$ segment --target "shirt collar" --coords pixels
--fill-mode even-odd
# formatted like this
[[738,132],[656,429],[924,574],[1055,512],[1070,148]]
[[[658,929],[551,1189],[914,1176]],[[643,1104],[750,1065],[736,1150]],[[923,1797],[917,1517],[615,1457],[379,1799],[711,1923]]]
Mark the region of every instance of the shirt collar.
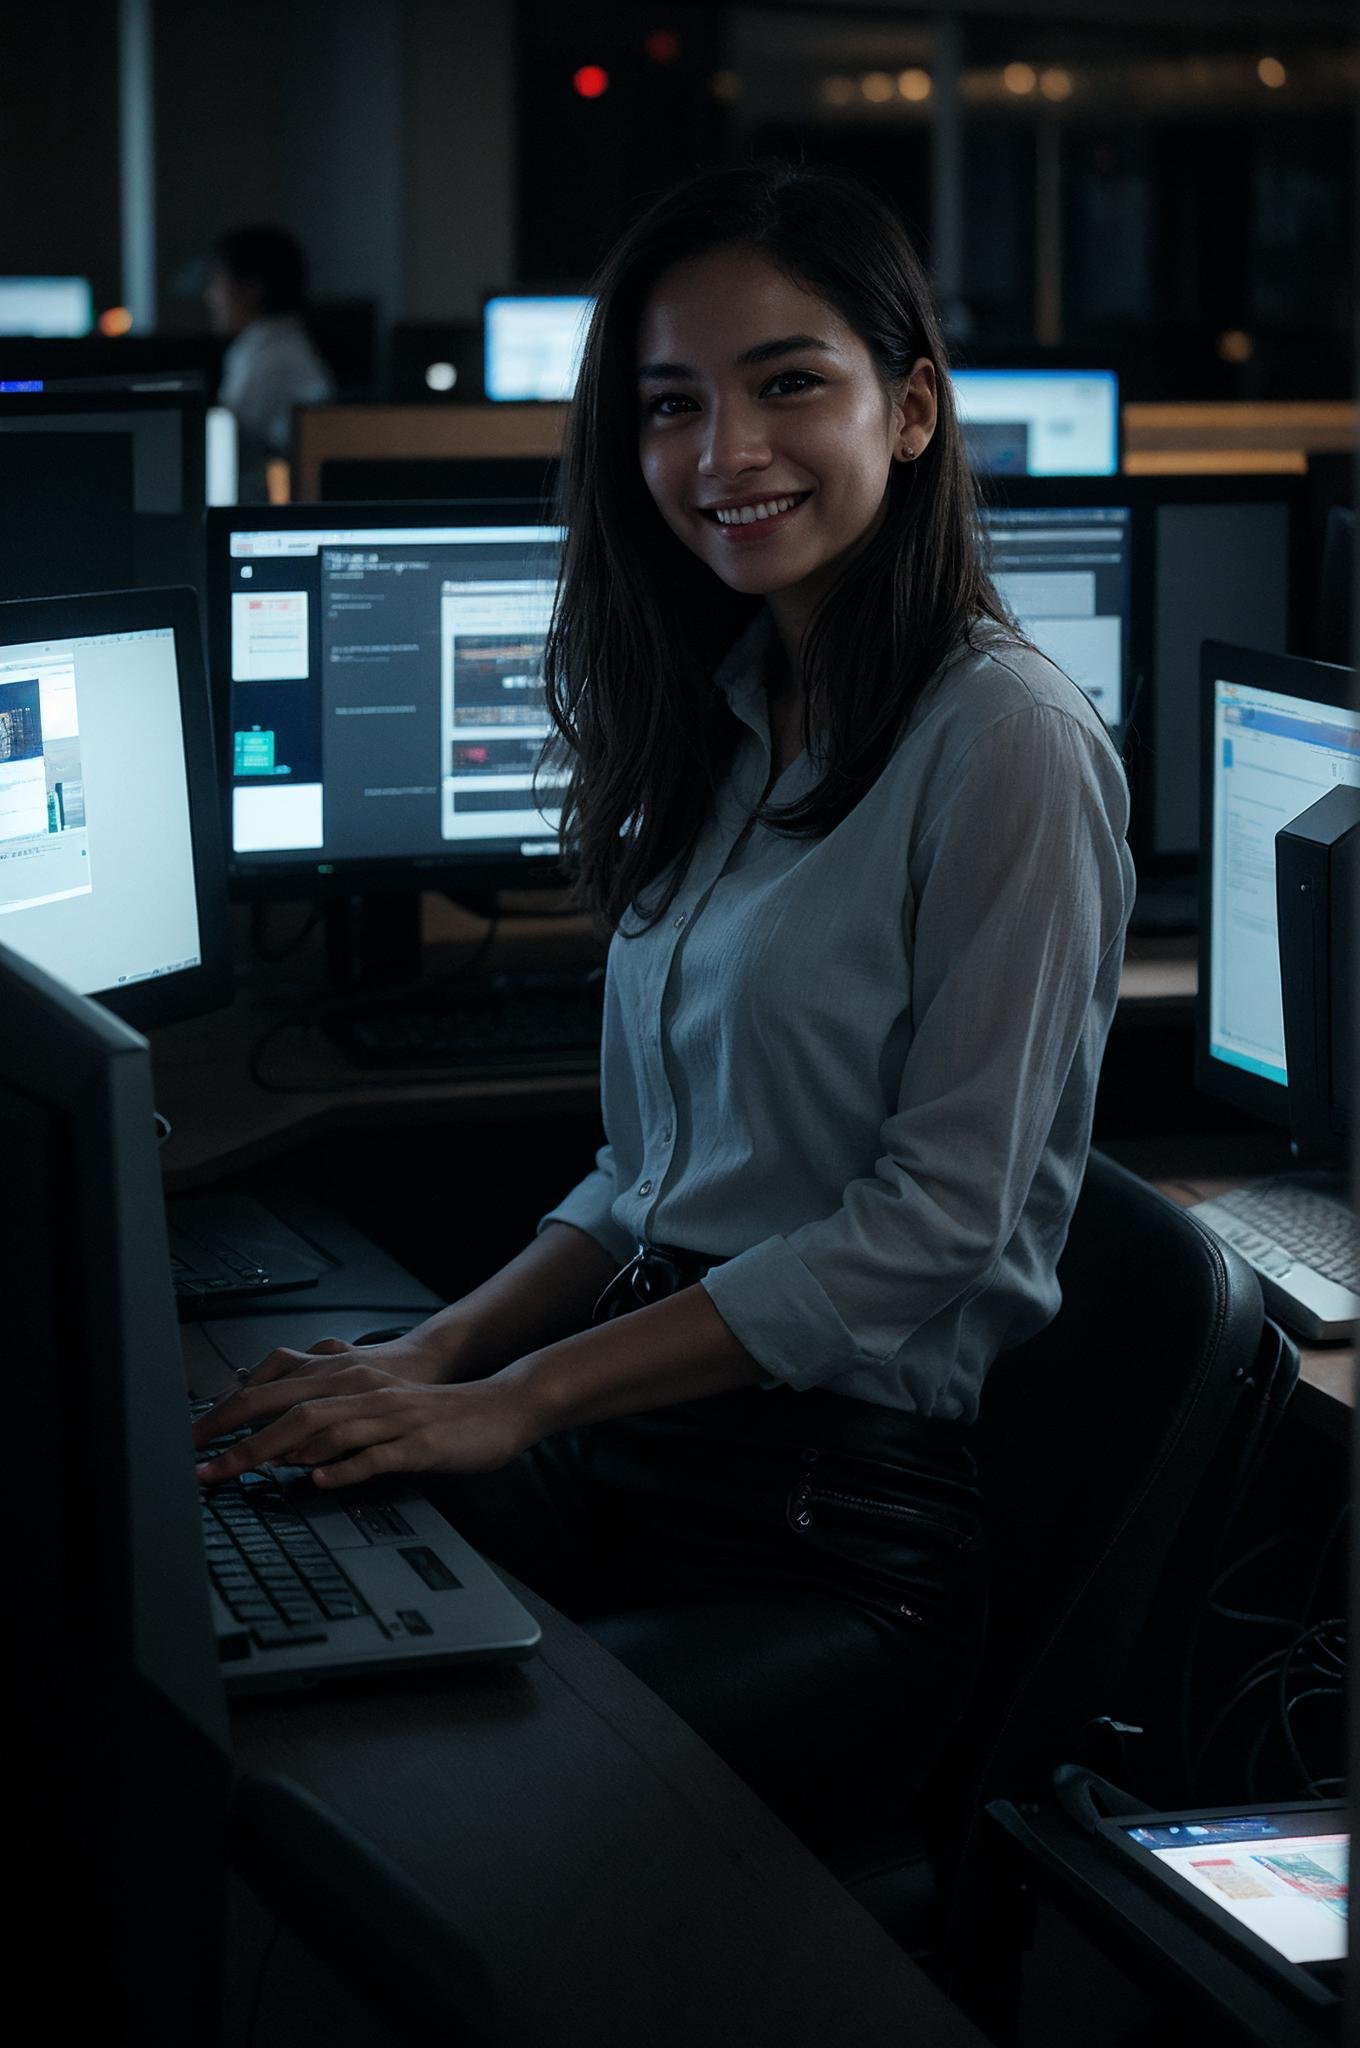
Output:
[[767,607],[762,606],[722,660],[714,676],[714,686],[725,698],[735,716],[768,744],[769,719],[765,685],[766,668],[773,637],[773,621]]

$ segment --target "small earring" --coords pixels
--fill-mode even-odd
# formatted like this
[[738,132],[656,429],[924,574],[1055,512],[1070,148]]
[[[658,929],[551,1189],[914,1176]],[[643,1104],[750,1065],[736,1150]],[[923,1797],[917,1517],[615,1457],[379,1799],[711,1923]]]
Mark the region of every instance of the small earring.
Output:
[[918,451],[912,443],[904,443],[899,450],[899,458],[905,461],[910,461],[916,459]]

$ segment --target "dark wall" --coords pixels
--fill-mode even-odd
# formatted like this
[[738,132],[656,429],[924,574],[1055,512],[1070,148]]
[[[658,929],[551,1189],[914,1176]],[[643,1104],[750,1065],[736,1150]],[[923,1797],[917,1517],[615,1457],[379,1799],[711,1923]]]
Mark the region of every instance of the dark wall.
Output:
[[41,7],[5,7],[0,29],[0,275],[91,275],[98,305],[110,303],[118,295],[120,255],[118,151],[116,9],[111,0],[45,0]]

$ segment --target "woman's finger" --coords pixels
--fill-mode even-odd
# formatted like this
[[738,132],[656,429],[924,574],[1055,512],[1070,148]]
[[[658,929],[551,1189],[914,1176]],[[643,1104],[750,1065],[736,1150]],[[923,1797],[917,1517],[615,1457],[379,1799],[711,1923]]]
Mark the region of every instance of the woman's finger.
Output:
[[320,1487],[337,1490],[384,1474],[417,1469],[410,1438],[392,1438],[329,1465],[313,1467],[312,1480]]
[[[400,1414],[400,1401],[393,1403],[390,1389],[367,1387],[348,1393],[331,1392],[300,1400],[294,1387],[276,1384],[238,1397],[248,1422],[255,1425],[252,1434],[196,1468],[200,1477],[209,1483],[219,1483],[265,1464],[302,1462],[297,1450],[331,1423],[362,1412],[365,1402],[374,1414]],[[207,1417],[196,1428],[208,1431],[203,1441],[212,1441]]]

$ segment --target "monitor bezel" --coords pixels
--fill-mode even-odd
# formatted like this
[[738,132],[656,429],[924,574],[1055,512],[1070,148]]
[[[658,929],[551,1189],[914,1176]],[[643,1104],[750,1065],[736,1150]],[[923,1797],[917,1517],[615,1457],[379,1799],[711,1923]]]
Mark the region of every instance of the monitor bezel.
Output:
[[209,508],[206,518],[208,660],[220,777],[220,819],[229,895],[234,902],[307,899],[329,904],[360,893],[394,893],[433,890],[482,892],[500,889],[561,889],[570,878],[559,855],[471,854],[465,851],[361,859],[275,860],[257,866],[239,862],[232,846],[232,718],[230,579],[221,566],[230,561],[229,540],[235,530],[303,531],[315,527],[414,527],[446,525],[556,525],[547,506],[535,499],[467,499],[451,500],[359,501]]
[[984,475],[977,477],[979,507],[1013,506],[1019,509],[1097,508],[1127,504],[1130,510],[1133,572],[1130,600],[1130,656],[1124,721],[1110,731],[1123,756],[1131,790],[1130,842],[1140,880],[1168,877],[1189,885],[1199,869],[1200,853],[1157,850],[1154,774],[1157,757],[1156,698],[1152,675],[1156,638],[1156,588],[1152,569],[1156,513],[1160,505],[1285,503],[1289,513],[1289,557],[1286,571],[1288,639],[1297,644],[1302,624],[1302,477],[1271,472],[1219,474],[1149,474],[1075,478]]
[[173,630],[177,666],[200,948],[200,965],[120,988],[83,992],[132,1026],[145,1032],[222,1008],[233,999],[233,979],[214,743],[197,594],[185,585],[121,592],[105,592],[0,602],[0,649],[36,641],[90,638],[116,633]]
[[1262,1121],[1288,1130],[1290,1122],[1288,1088],[1217,1059],[1210,1052],[1212,861],[1214,818],[1213,726],[1215,685],[1224,679],[1339,709],[1356,710],[1354,670],[1293,655],[1273,655],[1212,639],[1202,643],[1200,662],[1200,770],[1201,776],[1197,982],[1195,1010],[1195,1085],[1197,1090]]

